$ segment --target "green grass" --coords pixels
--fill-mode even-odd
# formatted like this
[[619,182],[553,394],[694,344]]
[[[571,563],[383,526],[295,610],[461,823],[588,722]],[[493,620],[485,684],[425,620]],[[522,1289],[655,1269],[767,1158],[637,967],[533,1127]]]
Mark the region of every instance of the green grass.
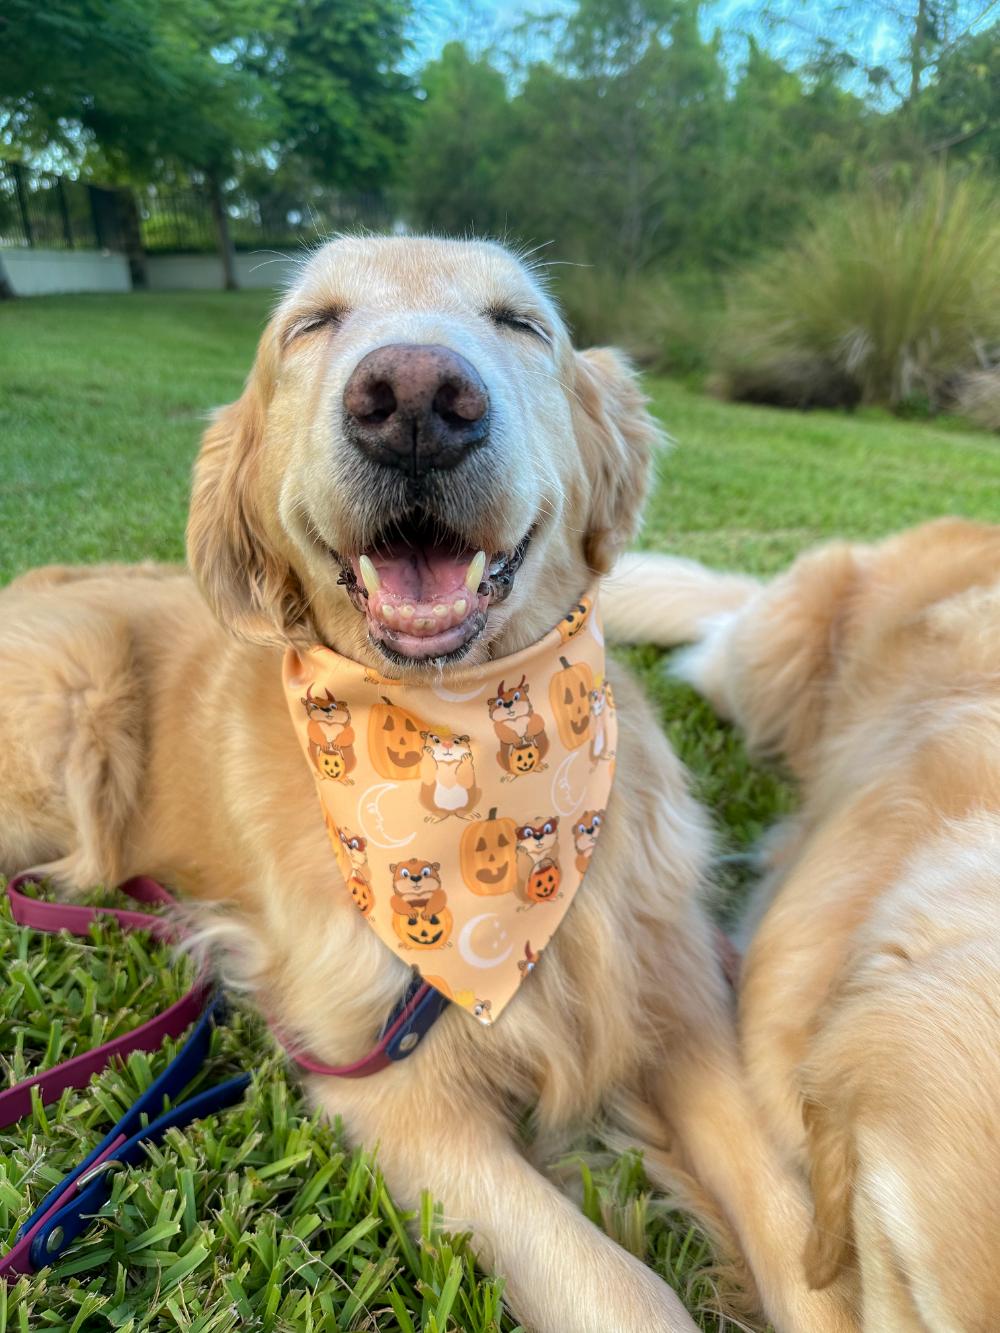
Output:
[[[428,1200],[412,1234],[389,1199],[373,1159],[346,1147],[337,1128],[313,1117],[257,1022],[240,1012],[216,1037],[205,1079],[252,1067],[255,1079],[244,1105],[171,1136],[144,1168],[117,1174],[107,1217],[52,1270],[0,1292],[0,1332],[139,1330],[378,1330],[483,1333],[514,1328],[500,1306],[500,1287],[475,1272],[464,1238],[441,1235]],[[248,294],[57,298],[0,306],[0,582],[38,562],[181,557],[188,476],[205,410],[237,395],[267,310],[264,295]],[[806,416],[716,403],[668,382],[655,382],[654,403],[679,445],[661,459],[643,542],[718,563],[765,572],[779,568],[800,548],[834,533],[867,538],[944,511],[989,517],[1000,486],[1000,442],[946,423],[910,425],[877,414]],[[104,928],[85,941],[40,936],[12,926],[5,908],[0,911],[0,1056],[12,1081],[135,1024],[177,996],[189,982],[184,966],[138,939]],[[27,1209],[106,1132],[128,1101],[162,1069],[167,1051],[140,1057],[0,1135],[0,1241],[10,1238]],[[685,688],[665,680],[655,651],[637,648],[625,654],[643,676],[675,744],[692,769],[698,792],[717,815],[724,850],[743,850],[791,799],[778,777],[751,768],[737,739]],[[608,1162],[592,1156],[569,1170],[587,1213],[674,1283],[712,1333],[732,1327],[711,1313],[710,1257],[702,1240],[647,1191],[634,1158]],[[720,871],[721,913],[743,892],[739,875]]]

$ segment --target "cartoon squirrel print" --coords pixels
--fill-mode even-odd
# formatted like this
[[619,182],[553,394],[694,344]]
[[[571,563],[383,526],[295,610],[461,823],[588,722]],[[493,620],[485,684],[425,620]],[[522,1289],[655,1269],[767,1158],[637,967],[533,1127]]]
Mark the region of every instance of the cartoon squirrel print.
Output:
[[498,762],[505,773],[504,781],[510,781],[527,772],[542,771],[548,766],[542,762],[550,748],[543,718],[534,711],[529,694],[530,687],[522,674],[521,682],[507,690],[503,680],[499,683],[497,695],[488,699],[489,712],[499,744]]
[[616,752],[611,748],[608,724],[608,713],[610,709],[608,701],[608,686],[602,681],[591,689],[589,697],[590,723],[590,756],[592,761],[602,760],[613,760]]
[[301,702],[306,710],[308,721],[307,734],[309,755],[319,776],[353,785],[353,780],[347,775],[355,768],[354,737],[349,708],[345,702],[337,700],[329,690],[324,691],[325,698],[313,697],[311,684]]
[[586,872],[603,823],[604,810],[587,810],[582,813],[573,830],[576,870],[582,875]]
[[546,819],[538,818],[532,823],[520,825],[516,828],[517,849],[520,872],[520,886],[522,895],[530,903],[544,902],[554,897],[559,889],[561,874],[557,858],[559,816],[552,816]]
[[447,896],[442,886],[440,874],[440,863],[412,858],[404,862],[389,864],[393,882],[393,891],[390,903],[393,914],[393,928],[403,948],[430,949],[445,947],[451,932],[453,918],[447,907]]
[[464,819],[474,819],[474,810],[483,795],[477,785],[470,739],[468,735],[449,736],[440,732],[420,732],[424,745],[420,766],[421,802],[430,813],[424,817],[427,822],[439,822],[451,815]]
[[375,901],[366,851],[367,841],[364,837],[351,833],[347,828],[340,828],[338,835],[343,851],[349,862],[350,870],[347,882],[353,900],[363,916],[368,917],[375,906]]
[[454,1001],[465,1008],[485,1026],[489,1026],[493,1021],[491,1000],[479,998],[470,990],[461,990],[454,995]]

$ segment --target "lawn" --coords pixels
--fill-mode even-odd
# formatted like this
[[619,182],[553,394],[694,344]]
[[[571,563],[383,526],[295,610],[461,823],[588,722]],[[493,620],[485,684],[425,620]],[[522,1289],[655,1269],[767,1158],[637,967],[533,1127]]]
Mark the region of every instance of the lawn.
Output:
[[[207,1079],[248,1066],[256,1074],[245,1104],[170,1138],[146,1168],[116,1174],[109,1222],[95,1226],[55,1269],[0,1293],[0,1331],[142,1329],[221,1333],[239,1326],[265,1330],[511,1330],[495,1285],[477,1276],[462,1239],[439,1235],[428,1200],[415,1244],[387,1195],[371,1158],[347,1149],[336,1129],[313,1118],[256,1020],[241,1013],[217,1035]],[[182,557],[188,475],[206,408],[237,395],[267,311],[266,296],[244,293],[56,298],[0,306],[0,583],[36,562]],[[994,518],[1000,483],[1000,440],[949,424],[904,423],[876,415],[804,415],[719,404],[669,382],[650,384],[654,405],[678,443],[661,459],[643,544],[763,573],[779,568],[802,547],[833,533],[866,538],[944,512]],[[102,929],[87,943],[37,936],[16,928],[0,918],[0,1055],[14,1080],[129,1028],[186,988],[186,966],[135,938]],[[91,1147],[167,1059],[164,1051],[104,1075],[95,1085],[0,1133],[0,1240],[9,1240],[28,1207]],[[718,820],[723,850],[743,850],[791,797],[777,776],[752,769],[737,741],[688,690],[664,680],[659,653],[637,648],[627,654],[659,703],[664,723]],[[708,1331],[733,1327],[711,1313],[710,1257],[701,1239],[645,1190],[635,1160],[607,1161],[591,1151],[586,1164],[567,1167],[587,1212],[677,1285]],[[737,871],[720,867],[718,909],[724,916],[743,890]]]

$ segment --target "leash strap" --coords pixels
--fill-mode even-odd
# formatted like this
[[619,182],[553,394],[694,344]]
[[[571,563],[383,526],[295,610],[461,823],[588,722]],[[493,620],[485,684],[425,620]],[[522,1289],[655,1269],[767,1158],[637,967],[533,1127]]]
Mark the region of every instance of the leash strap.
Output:
[[[170,1128],[179,1127],[240,1101],[251,1077],[243,1073],[164,1110],[194,1078],[206,1059],[212,1026],[224,1020],[225,1002],[203,975],[180,999],[152,1019],[106,1043],[0,1092],[0,1129],[30,1113],[34,1096],[48,1105],[69,1088],[82,1089],[113,1060],[137,1050],[156,1051],[166,1037],[176,1037],[194,1022],[190,1036],[162,1073],[130,1107],[94,1150],[54,1187],[20,1228],[13,1247],[0,1257],[0,1279],[32,1273],[56,1260],[76,1239],[111,1195],[111,1171],[143,1160],[145,1145],[158,1143]],[[294,1061],[309,1072],[327,1076],[356,1078],[371,1075],[409,1056],[449,1003],[443,995],[416,977],[387,1020],[374,1048],[362,1058],[343,1067],[322,1064],[282,1043]],[[125,930],[145,930],[163,941],[176,941],[181,933],[170,919],[128,909],[55,903],[27,896],[23,887],[41,880],[28,871],[7,883],[7,895],[16,924],[52,933],[62,930],[85,937],[94,921],[109,915]],[[173,906],[173,896],[155,880],[141,875],[122,884],[119,889],[138,903]]]

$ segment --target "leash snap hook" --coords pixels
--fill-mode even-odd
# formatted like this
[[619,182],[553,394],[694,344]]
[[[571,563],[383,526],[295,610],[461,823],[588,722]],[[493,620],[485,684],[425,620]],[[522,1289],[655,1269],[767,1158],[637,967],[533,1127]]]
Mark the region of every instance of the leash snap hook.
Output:
[[95,1177],[104,1172],[122,1169],[124,1165],[123,1161],[113,1158],[108,1158],[89,1167],[77,1177],[76,1184],[78,1191],[82,1191]]

